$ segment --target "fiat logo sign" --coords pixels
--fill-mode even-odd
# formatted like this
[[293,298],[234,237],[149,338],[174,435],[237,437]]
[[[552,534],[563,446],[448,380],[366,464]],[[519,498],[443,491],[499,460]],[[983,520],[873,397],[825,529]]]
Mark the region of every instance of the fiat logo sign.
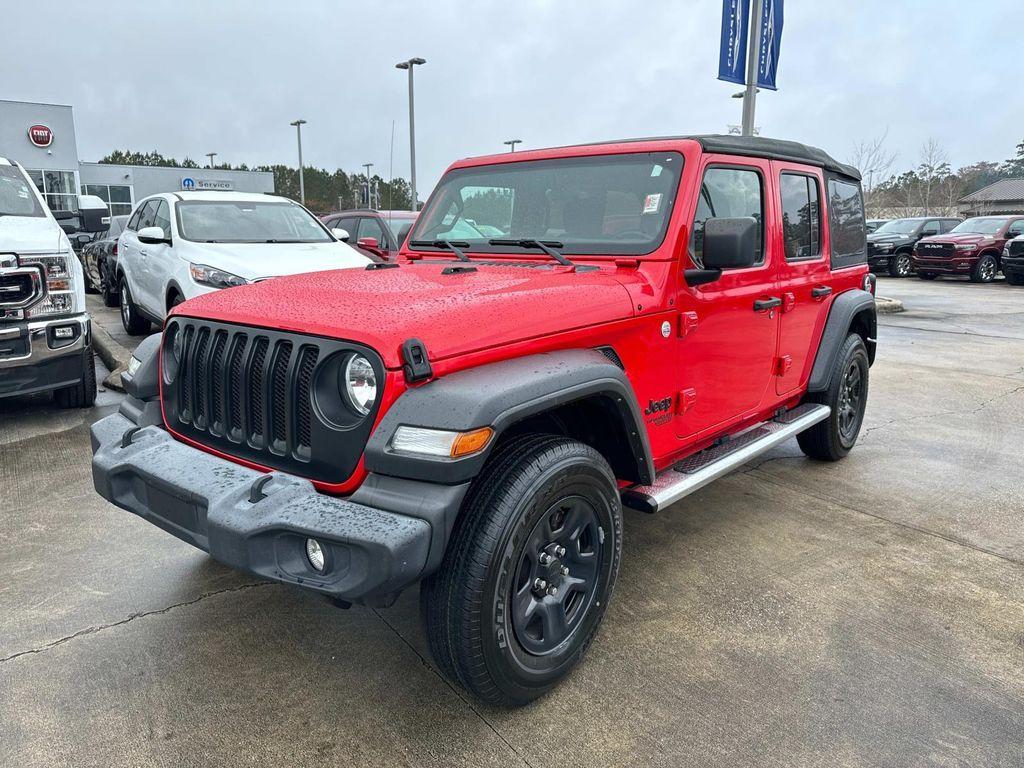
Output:
[[40,124],[29,126],[28,133],[30,140],[35,146],[43,148],[50,146],[53,139],[53,132],[48,126]]

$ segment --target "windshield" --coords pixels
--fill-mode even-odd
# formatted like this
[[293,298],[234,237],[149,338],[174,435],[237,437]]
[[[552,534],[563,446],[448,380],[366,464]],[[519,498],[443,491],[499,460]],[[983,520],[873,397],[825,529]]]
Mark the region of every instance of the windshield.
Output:
[[17,166],[5,165],[0,165],[0,216],[8,215],[34,217],[43,217],[45,214],[39,202],[25,177]]
[[187,200],[177,203],[178,228],[182,237],[188,240],[200,242],[245,243],[297,243],[330,242],[332,238],[318,221],[301,207],[287,202],[209,201]]
[[967,219],[950,230],[950,234],[970,233],[977,234],[997,234],[1008,221],[1006,218],[998,217],[994,218],[988,217],[977,217]]
[[673,207],[684,157],[675,151],[518,162],[455,170],[443,177],[426,210],[420,216],[410,240],[452,240],[468,242],[467,251],[506,252],[509,246],[489,246],[488,239],[540,240],[557,243],[564,254],[606,254],[641,255],[655,250],[663,241]]
[[920,220],[908,219],[896,219],[885,223],[878,227],[874,232],[876,234],[899,234],[904,235],[909,234],[913,234],[922,223]]

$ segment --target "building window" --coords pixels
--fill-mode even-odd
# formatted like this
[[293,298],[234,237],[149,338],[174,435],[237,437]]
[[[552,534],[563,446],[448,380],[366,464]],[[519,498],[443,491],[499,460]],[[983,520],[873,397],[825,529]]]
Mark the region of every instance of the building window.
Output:
[[127,215],[131,213],[132,207],[132,189],[130,185],[119,185],[87,184],[82,187],[83,194],[96,195],[108,204],[111,215]]
[[51,211],[78,211],[78,203],[74,172],[68,171],[36,170],[26,170],[45,200]]

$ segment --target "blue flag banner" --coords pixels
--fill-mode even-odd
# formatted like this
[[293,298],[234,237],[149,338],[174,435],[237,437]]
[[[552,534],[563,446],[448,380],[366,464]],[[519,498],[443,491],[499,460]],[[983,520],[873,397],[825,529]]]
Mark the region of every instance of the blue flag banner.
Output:
[[761,20],[757,83],[759,87],[777,90],[776,78],[783,23],[783,0],[763,0]]
[[[719,70],[718,79],[742,85],[745,84],[746,52],[748,36],[750,0],[723,0]],[[781,0],[779,0],[780,11],[781,13]]]

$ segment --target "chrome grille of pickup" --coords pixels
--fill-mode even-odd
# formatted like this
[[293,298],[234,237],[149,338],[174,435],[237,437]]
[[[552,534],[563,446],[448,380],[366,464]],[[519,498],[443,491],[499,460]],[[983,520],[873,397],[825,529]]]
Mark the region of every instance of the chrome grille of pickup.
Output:
[[[168,322],[163,341],[161,394],[167,426],[179,435],[251,462],[327,482],[341,482],[349,476],[358,462],[373,422],[374,412],[364,419],[344,409],[339,376],[349,355],[357,352],[366,356],[379,369],[378,382],[384,382],[384,370],[375,354],[361,345],[337,340],[175,316]],[[324,404],[318,415],[316,401]]]
[[920,243],[917,247],[917,256],[921,258],[952,258],[955,254],[955,246],[951,243]]

